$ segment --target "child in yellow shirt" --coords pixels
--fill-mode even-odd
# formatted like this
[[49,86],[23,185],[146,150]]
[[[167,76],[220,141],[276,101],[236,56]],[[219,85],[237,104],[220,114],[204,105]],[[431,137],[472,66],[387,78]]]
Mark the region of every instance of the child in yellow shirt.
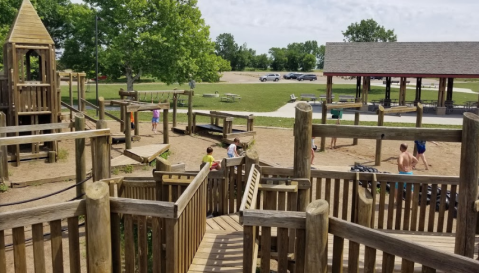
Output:
[[213,149],[212,147],[208,147],[207,150],[207,155],[204,156],[202,160],[203,162],[211,164],[210,165],[210,170],[215,170],[213,169],[219,170],[221,169],[221,165],[219,160],[215,160],[212,155],[213,151]]

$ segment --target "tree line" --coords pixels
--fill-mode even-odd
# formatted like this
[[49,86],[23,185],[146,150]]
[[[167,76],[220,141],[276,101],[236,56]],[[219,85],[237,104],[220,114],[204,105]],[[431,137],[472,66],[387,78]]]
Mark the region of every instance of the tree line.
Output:
[[324,64],[325,45],[318,46],[317,41],[307,41],[303,43],[294,43],[288,44],[286,48],[274,47],[269,49],[269,55],[263,54],[256,55],[256,51],[247,47],[247,44],[239,45],[235,42],[233,34],[228,33],[223,33],[216,38],[215,49],[217,55],[230,62],[231,69],[235,71],[241,71],[250,68],[265,70],[269,68],[276,71],[288,70],[289,71],[310,71],[315,68],[322,69]]

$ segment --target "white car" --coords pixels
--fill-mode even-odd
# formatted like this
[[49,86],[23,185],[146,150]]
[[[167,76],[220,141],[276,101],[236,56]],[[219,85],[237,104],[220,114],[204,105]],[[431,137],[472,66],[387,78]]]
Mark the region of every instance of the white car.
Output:
[[279,81],[280,79],[280,74],[276,74],[273,73],[269,74],[268,74],[260,77],[259,80],[263,82],[268,81]]

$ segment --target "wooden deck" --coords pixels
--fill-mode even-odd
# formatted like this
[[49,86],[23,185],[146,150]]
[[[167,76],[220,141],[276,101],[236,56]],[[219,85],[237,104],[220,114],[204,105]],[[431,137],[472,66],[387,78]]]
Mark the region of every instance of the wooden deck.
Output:
[[[189,272],[243,272],[242,268],[243,258],[243,228],[239,223],[239,219],[238,215],[233,214],[207,219],[207,228],[205,236],[202,242],[189,270]],[[401,232],[386,230],[385,232],[399,238],[450,253],[454,253],[455,234],[436,234],[425,232]],[[329,234],[328,239],[328,264],[332,264],[333,246],[333,235]],[[348,261],[347,257],[349,250],[349,242],[345,239],[343,266],[346,273],[347,271]],[[377,251],[376,258],[376,272],[381,273],[382,251]],[[360,246],[360,253],[359,259],[360,268],[364,263],[364,246]],[[401,258],[395,258],[395,272],[401,272]],[[421,272],[421,266],[415,263],[415,272]],[[276,229],[272,228],[272,236],[276,236]],[[475,259],[478,259],[478,250],[476,247]],[[476,237],[475,242],[479,245],[479,237]],[[362,272],[362,267],[359,271]]]
[[132,149],[128,149],[124,151],[124,155],[129,157],[141,163],[148,163],[152,161],[159,155],[166,151],[170,148],[170,144],[151,144],[153,145],[149,145],[138,147],[133,147]]

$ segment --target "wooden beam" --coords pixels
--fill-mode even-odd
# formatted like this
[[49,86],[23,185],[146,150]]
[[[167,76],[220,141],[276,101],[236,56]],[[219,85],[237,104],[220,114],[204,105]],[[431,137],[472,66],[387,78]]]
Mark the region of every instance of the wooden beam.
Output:
[[143,104],[131,103],[126,106],[127,113],[128,112],[134,112],[132,113],[143,111],[147,111],[165,109],[170,109],[170,107],[169,103],[147,104]]
[[208,164],[205,164],[198,174],[183,193],[181,195],[175,203],[175,205],[177,209],[175,217],[179,217],[186,207],[188,203],[199,187],[203,184],[205,179],[207,179],[208,175],[210,171]]
[[111,212],[116,213],[123,214],[127,214],[147,216],[165,218],[169,218],[173,219],[176,214],[176,208],[175,204],[171,202],[155,201],[143,200],[124,198],[111,198],[110,201]]
[[0,138],[0,145],[9,145],[28,144],[38,142],[48,142],[53,141],[73,139],[86,138],[92,138],[106,136],[110,136],[110,129],[101,129],[99,130],[95,130],[75,132],[58,133],[54,134],[32,135]]
[[141,95],[142,94],[184,94],[186,93],[185,90],[150,90],[148,91],[119,91],[119,95],[122,96],[134,97],[136,92]]
[[361,103],[353,103],[345,102],[347,103],[342,103],[326,104],[327,109],[336,109],[357,108],[361,107],[364,105]]
[[426,128],[410,128],[384,127],[363,126],[345,125],[338,126],[334,125],[316,125],[316,124],[312,126],[312,135],[315,137],[329,137],[348,138],[371,139],[394,140],[412,140],[421,139],[427,141],[456,142],[462,142],[462,130]]
[[228,139],[245,137],[254,136],[256,135],[256,131],[250,131],[248,132],[244,132],[234,133],[226,134],[225,137],[226,138]]
[[243,225],[246,226],[278,227],[281,228],[306,229],[306,212],[284,211],[258,210],[254,209],[245,209],[243,212]]
[[406,106],[400,106],[396,107],[388,108],[384,109],[384,114],[402,113],[415,112],[416,112],[417,108],[414,106],[410,107]]
[[91,121],[96,123],[97,120],[86,114],[72,107],[66,103],[62,102],[61,101],[61,105],[67,108],[67,109],[71,110],[76,113],[82,113],[85,117],[86,118]]
[[263,184],[259,184],[258,186],[258,190],[260,191],[264,191],[283,192],[297,192],[298,190],[298,185],[275,185]]
[[326,102],[328,103],[332,103],[332,87],[333,85],[332,76],[327,76],[327,80],[326,97]]
[[[311,132],[312,124],[312,107],[309,103],[299,102],[295,108],[295,122],[293,131],[294,137],[294,176],[297,178],[310,178],[311,168],[311,155],[312,147],[311,149],[312,130]],[[298,211],[305,211],[310,199],[310,189],[305,189],[298,192]]]
[[242,115],[232,114],[224,112],[216,111],[210,111],[210,114],[222,116],[234,117],[235,118],[253,119],[254,119],[254,115],[253,114],[247,115]]
[[9,133],[23,132],[38,131],[49,130],[62,129],[73,128],[74,123],[70,122],[71,123],[54,123],[44,124],[28,125],[14,126],[0,127],[0,134]]

